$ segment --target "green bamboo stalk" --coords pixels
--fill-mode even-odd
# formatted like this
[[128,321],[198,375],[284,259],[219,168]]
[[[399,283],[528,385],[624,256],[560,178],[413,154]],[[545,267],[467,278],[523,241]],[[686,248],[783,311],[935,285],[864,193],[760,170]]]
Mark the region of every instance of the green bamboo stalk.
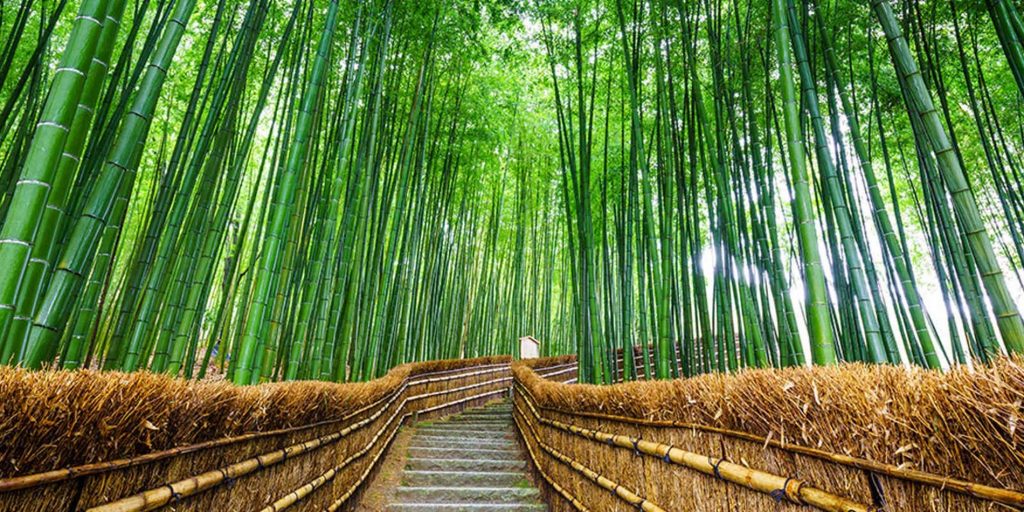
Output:
[[121,127],[107,163],[85,206],[84,215],[75,222],[68,242],[63,251],[54,275],[36,315],[28,338],[25,365],[36,369],[53,358],[60,335],[71,313],[72,300],[80,287],[89,262],[105,226],[111,219],[116,203],[127,204],[127,200],[122,201],[124,189],[131,190],[139,157],[138,147],[145,140],[166,74],[195,4],[195,0],[184,0],[178,4],[136,94],[133,106]]
[[973,255],[1007,349],[1014,353],[1024,352],[1024,322],[1006,286],[1002,272],[980,214],[974,194],[966,179],[958,157],[954,152],[946,131],[932,102],[931,96],[912,56],[888,2],[881,0],[872,0],[871,5],[886,35],[897,71],[904,81],[906,92],[912,100],[921,116],[924,131],[935,155],[940,172],[952,198],[954,209],[961,223]]
[[775,25],[775,44],[779,62],[779,82],[782,92],[786,139],[794,190],[793,207],[797,233],[800,241],[804,280],[806,289],[808,325],[811,341],[812,357],[815,364],[827,365],[836,363],[835,348],[823,268],[818,248],[818,240],[811,205],[811,195],[807,180],[806,159],[800,125],[795,86],[792,69],[793,64],[790,49],[790,32],[785,0],[772,0],[772,15]]
[[274,202],[277,206],[273,212],[269,231],[265,239],[260,271],[256,279],[254,302],[248,317],[239,353],[238,369],[233,377],[234,383],[249,384],[257,344],[265,340],[267,315],[273,287],[277,280],[277,267],[281,256],[283,239],[286,235],[291,211],[289,206],[295,193],[300,168],[304,163],[309,144],[308,136],[314,113],[314,109],[326,71],[331,43],[337,22],[338,0],[332,0],[328,7],[327,16],[309,80],[309,86],[304,94],[288,163],[281,178],[281,184],[275,196]]
[[64,146],[87,81],[87,76],[103,30],[103,21],[110,10],[110,2],[106,0],[87,0],[82,2],[52,82],[22,168],[0,230],[0,267],[6,270],[0,274],[0,340],[5,340],[0,362],[9,362],[22,348],[6,341],[19,292],[32,249],[39,235],[38,228],[43,219],[50,192],[57,175]]

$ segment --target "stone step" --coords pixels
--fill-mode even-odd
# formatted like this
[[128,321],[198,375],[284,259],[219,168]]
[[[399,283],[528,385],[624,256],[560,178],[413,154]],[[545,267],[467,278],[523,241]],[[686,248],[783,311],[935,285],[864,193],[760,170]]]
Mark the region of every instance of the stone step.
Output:
[[549,510],[540,500],[540,493],[527,478],[525,458],[516,441],[511,405],[506,401],[498,405],[469,410],[449,418],[418,423],[407,447],[407,458],[400,485],[393,493],[392,501],[387,510],[393,512],[538,512]]
[[510,422],[512,419],[509,414],[503,414],[499,415],[479,415],[451,418],[442,422],[437,422],[442,424],[461,423],[484,422],[505,423]]
[[446,426],[476,424],[492,424],[509,425],[513,423],[512,417],[508,416],[500,418],[486,418],[476,419],[472,418],[464,419],[449,419],[438,421],[438,420],[419,423],[415,426],[425,428],[431,427]]
[[465,447],[474,448],[501,449],[515,449],[519,446],[513,439],[499,438],[490,439],[488,438],[469,438],[454,436],[439,436],[414,434],[411,440],[410,448],[416,448],[420,447],[429,448],[461,448]]
[[457,487],[461,486],[472,487],[522,487],[531,485],[522,472],[515,472],[496,471],[483,473],[479,472],[457,471],[422,471],[407,470],[403,473],[402,485],[418,487],[427,486]]
[[513,423],[510,417],[505,419],[495,420],[479,420],[473,419],[455,420],[451,420],[444,422],[438,422],[430,426],[453,427],[463,428],[473,426],[498,427],[510,427]]
[[506,417],[512,412],[509,410],[491,410],[485,409],[483,410],[476,410],[467,412],[455,417],[468,418],[482,418],[492,417],[497,418],[502,417]]
[[452,471],[498,472],[523,471],[527,468],[524,460],[497,460],[462,458],[414,458],[410,457],[407,460],[406,469],[411,470]]
[[468,439],[512,439],[514,435],[513,430],[491,429],[482,429],[478,428],[470,429],[460,429],[429,427],[431,428],[420,428],[415,432],[435,437],[444,437]]
[[439,423],[437,424],[424,426],[424,428],[440,428],[447,429],[470,430],[495,430],[512,429],[513,423],[509,422],[471,421],[461,422]]
[[539,503],[540,493],[538,489],[525,487],[400,487],[395,491],[396,503],[407,503],[424,504],[428,503],[441,504],[458,504],[462,503],[479,504],[520,504]]
[[445,512],[540,512],[548,510],[547,506],[542,504],[448,504],[426,503],[404,503],[402,504],[393,504],[388,507],[388,512],[432,512],[436,511]]
[[467,421],[465,422],[455,422],[433,425],[433,427],[439,428],[461,430],[459,431],[470,430],[512,430],[514,427],[514,423],[510,422],[487,422]]
[[508,419],[511,413],[504,411],[482,411],[474,413],[468,413],[449,417],[439,421],[456,421],[470,419]]
[[517,449],[503,449],[481,448],[467,446],[460,448],[424,447],[416,448],[410,447],[407,453],[410,458],[429,458],[452,459],[456,458],[486,460],[522,460],[521,455]]

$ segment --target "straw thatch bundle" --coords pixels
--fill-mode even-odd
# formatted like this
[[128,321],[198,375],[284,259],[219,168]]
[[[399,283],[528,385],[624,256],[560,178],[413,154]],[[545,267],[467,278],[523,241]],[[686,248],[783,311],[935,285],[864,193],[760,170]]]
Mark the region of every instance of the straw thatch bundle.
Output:
[[[544,381],[523,365],[513,364],[514,375],[548,418],[590,429],[660,441],[688,450],[726,458],[745,465],[820,483],[824,488],[871,503],[870,478],[880,484],[891,509],[984,510],[992,504],[896,478],[868,477],[865,471],[785,451],[780,445],[795,445],[890,465],[903,470],[914,470],[1004,489],[1024,491],[1024,438],[1019,421],[1024,414],[1024,366],[1019,359],[1002,359],[990,366],[971,371],[963,368],[946,373],[889,366],[845,365],[836,367],[746,371],[733,375],[712,374],[685,380],[631,383],[612,386],[570,386]],[[692,485],[660,480],[669,476],[681,478],[676,469],[662,471],[655,462],[640,463],[631,453],[613,453],[614,449],[539,425],[545,441],[582,460],[607,460],[593,465],[606,469],[605,477],[622,473],[621,484],[649,490],[656,496],[668,496],[674,488],[682,496],[707,483],[701,475]],[[746,434],[746,438],[728,435],[727,431]],[[666,497],[659,503],[673,510]],[[775,507],[769,499],[765,510]],[[560,471],[546,466],[550,474]]]
[[381,379],[366,383],[336,384],[313,382],[276,383],[242,388],[225,382],[191,382],[143,372],[129,374],[88,371],[34,372],[2,366],[0,375],[0,477],[22,474],[132,456],[215,439],[310,424],[337,418],[377,399],[396,387],[409,373],[409,368],[402,368]]

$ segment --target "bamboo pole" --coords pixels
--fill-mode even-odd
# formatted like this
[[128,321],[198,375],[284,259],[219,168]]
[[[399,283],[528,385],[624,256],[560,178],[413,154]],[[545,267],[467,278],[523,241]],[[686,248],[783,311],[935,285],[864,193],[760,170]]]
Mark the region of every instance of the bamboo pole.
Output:
[[[389,429],[404,408],[404,406],[395,411],[384,425],[363,448],[348,457],[340,463],[319,475],[314,479],[277,500],[260,511],[263,512],[277,512],[291,506],[332,480],[339,472],[350,464],[370,451],[376,444],[384,432],[390,430],[391,434],[369,466],[372,467],[386,450],[399,428]],[[401,416],[400,425],[414,413],[408,412]],[[351,490],[357,489],[362,480],[350,489]]]
[[[1024,506],[1024,493],[1009,489],[999,488],[917,470],[907,469],[875,461],[784,442],[744,432],[695,423],[635,418],[585,411],[569,411],[564,409],[536,404],[537,409],[544,411],[573,416],[606,421],[612,421],[632,426],[640,426],[658,428],[677,428],[704,432],[721,435],[779,449],[829,462],[921,484],[1007,505],[1019,507]],[[514,387],[536,403],[531,391],[517,380]]]
[[[540,447],[557,460],[571,468],[599,486],[610,492],[636,509],[648,512],[666,512],[661,507],[640,496],[635,492],[599,474],[585,465],[553,448],[542,441],[530,421],[525,421],[531,436]],[[521,435],[525,436],[526,432],[522,427],[520,417],[525,417],[516,402],[515,410],[518,414],[514,418]]]
[[[344,424],[369,411],[390,407],[401,394],[412,387],[444,382],[460,378],[467,378],[506,371],[508,365],[504,363],[476,367],[467,367],[423,373],[412,377],[406,377],[402,384],[390,392],[368,404],[339,418],[265,432],[257,432],[207,441],[149,453],[139,456],[81,465],[74,467],[0,479],[0,494],[13,491],[38,487],[64,481],[120,470],[152,463],[170,458],[256,440],[296,433],[320,427],[337,424]],[[491,384],[498,381],[486,382],[450,390],[450,394]],[[409,400],[416,400],[439,395],[438,393],[415,395]],[[466,372],[467,368],[474,370]]]
[[557,492],[580,512],[589,512],[590,509],[578,499],[570,493],[545,472],[539,461],[532,445],[526,440],[525,436],[520,436],[522,443],[526,448],[531,461],[533,469]]
[[[209,489],[262,470],[296,456],[313,451],[338,441],[373,423],[392,407],[400,393],[397,393],[386,405],[364,419],[335,432],[254,457],[185,479],[91,508],[89,512],[142,512],[155,509],[174,501],[189,497]],[[399,414],[407,408],[411,402],[444,394],[453,394],[482,387],[491,386],[510,379],[502,378],[430,393],[424,393],[403,399],[389,419],[388,424]],[[502,393],[506,393],[508,388],[504,386],[496,390],[487,391],[456,400],[406,412],[402,420],[412,415],[436,411]],[[297,501],[335,476],[336,471],[323,481],[315,480],[292,492],[298,494],[292,497],[286,496],[280,500],[282,505],[293,499]]]
[[809,505],[828,512],[869,512],[881,510],[876,507],[862,504],[811,486],[799,479],[777,475],[731,462],[725,459],[695,453],[661,443],[574,426],[542,417],[524,393],[523,402],[527,404],[533,417],[543,424],[574,435],[608,445],[637,452],[698,471],[707,475],[742,486],[778,499],[782,497],[795,505]]

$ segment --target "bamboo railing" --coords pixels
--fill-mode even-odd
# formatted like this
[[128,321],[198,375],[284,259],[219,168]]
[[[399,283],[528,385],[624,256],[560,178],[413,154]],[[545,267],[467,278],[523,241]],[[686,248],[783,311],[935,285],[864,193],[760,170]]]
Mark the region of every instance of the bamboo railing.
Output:
[[349,507],[378,466],[401,425],[408,420],[451,413],[507,395],[511,382],[508,360],[485,359],[447,362],[455,368],[433,371],[438,362],[403,367],[393,371],[403,378],[380,381],[394,383],[393,388],[377,399],[339,417],[300,426],[223,438],[125,458],[0,479],[0,510],[104,511],[109,512],[145,511],[171,507],[175,510],[286,510],[300,504],[305,508],[339,510]]
[[[454,413],[513,392],[513,416],[530,464],[554,510],[647,510],[720,510],[723,503],[751,511],[816,509],[837,512],[922,509],[937,504],[943,510],[968,511],[1024,507],[1024,493],[875,461],[715,426],[612,414],[617,408],[572,407],[575,395],[599,388],[564,386],[576,382],[577,363],[569,357],[513,362],[492,359],[429,363],[400,367],[378,382],[381,388],[333,417],[305,424],[208,440],[113,460],[0,478],[0,510],[131,512],[162,509],[187,510],[345,510],[355,506],[361,490],[374,474],[401,425],[413,419]],[[630,399],[613,388],[600,388],[610,402]]]
[[[652,506],[672,510],[716,511],[725,503],[743,510],[814,509],[839,512],[883,510],[925,510],[942,503],[941,510],[992,510],[994,506],[1024,511],[1024,493],[865,459],[712,426],[614,415],[606,411],[569,408],[577,391],[572,387],[543,384],[535,377],[551,382],[550,371],[531,368],[538,363],[513,363],[513,399],[516,422],[527,447],[539,446],[540,456],[530,457],[534,467],[559,485],[555,493],[548,493],[554,510],[580,510],[580,506],[598,510],[648,509]],[[616,395],[601,387],[604,400],[628,400],[629,394]],[[560,398],[556,400],[535,396],[538,392]],[[615,485],[613,493],[608,492],[608,481]]]
[[[543,445],[532,423],[539,423],[587,440],[632,451],[669,463],[677,464],[767,495],[779,502],[783,498],[796,505],[809,505],[828,512],[868,512],[879,510],[873,506],[862,504],[811,486],[796,478],[780,476],[746,467],[721,458],[689,452],[670,445],[628,436],[618,435],[591,429],[585,429],[558,421],[547,419],[539,414],[528,391],[518,384],[515,407],[518,417],[526,416],[520,404],[524,404],[530,417],[526,422],[529,427],[530,435]],[[617,484],[612,489],[607,482],[611,481],[601,477],[606,482],[601,482],[591,470],[585,470],[586,476],[605,488],[618,494],[631,506],[645,510],[657,511],[662,509],[649,503],[631,491],[622,491],[623,487]],[[545,449],[563,463],[571,459],[551,449]]]

